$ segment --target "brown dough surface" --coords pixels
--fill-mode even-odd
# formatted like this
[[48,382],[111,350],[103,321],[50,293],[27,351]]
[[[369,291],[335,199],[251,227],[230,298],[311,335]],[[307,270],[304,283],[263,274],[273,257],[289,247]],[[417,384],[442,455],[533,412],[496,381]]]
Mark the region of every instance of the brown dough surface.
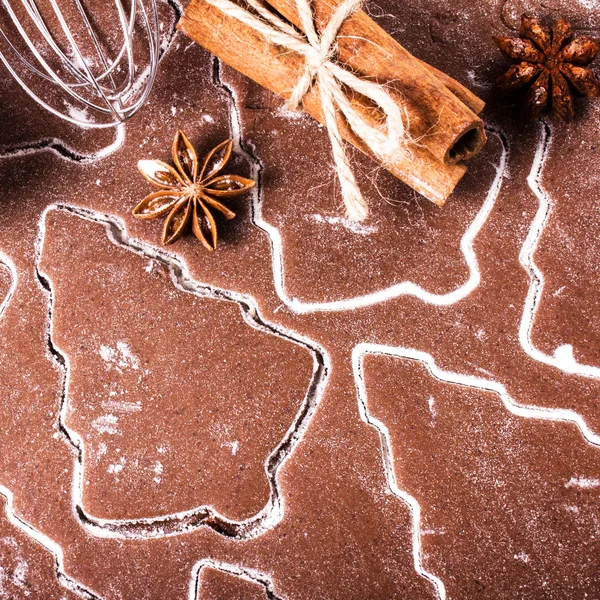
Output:
[[[498,160],[497,145],[491,144],[474,162],[470,171],[450,200],[448,210],[441,210],[432,203],[417,197],[413,191],[357,151],[352,154],[358,170],[358,181],[366,181],[364,195],[374,214],[365,224],[351,223],[345,219],[339,201],[332,167],[322,159],[330,150],[328,137],[323,127],[306,115],[289,115],[282,102],[228,68],[223,68],[222,81],[235,87],[238,97],[247,99],[240,106],[244,138],[264,166],[262,170],[262,219],[279,231],[283,239],[282,251],[285,289],[289,297],[305,302],[332,302],[369,294],[409,280],[434,293],[447,293],[464,283],[469,274],[460,249],[460,239],[480,208],[496,174],[494,166]],[[290,158],[290,135],[272,134],[289,128],[295,154]],[[377,253],[370,251],[374,246],[379,249]]]
[[[16,515],[62,547],[66,574],[106,600],[189,599],[198,563],[204,559],[265,574],[278,597],[287,599],[436,598],[435,587],[414,569],[411,510],[388,486],[378,433],[361,418],[351,360],[352,349],[363,341],[430,352],[440,368],[501,383],[517,403],[576,411],[593,433],[600,434],[600,382],[540,362],[525,351],[518,336],[531,277],[518,258],[540,203],[526,182],[546,126],[521,124],[513,101],[495,98],[488,85],[505,65],[490,37],[516,27],[521,11],[569,17],[578,30],[599,35],[599,9],[569,2],[468,2],[379,0],[366,8],[414,54],[463,81],[488,102],[489,143],[443,211],[429,205],[359,155],[353,155],[374,218],[357,234],[341,224],[326,132],[307,120],[281,112],[279,103],[222,65],[178,33],[164,56],[149,104],[126,125],[123,146],[101,160],[92,159],[115,138],[74,129],[41,113],[8,78],[1,77],[0,149],[0,249],[17,267],[17,288],[0,319],[0,483],[13,492]],[[573,478],[597,478],[596,451],[572,425],[526,420],[508,413],[494,394],[477,392],[408,371],[395,360],[368,387],[379,399],[377,413],[392,432],[398,480],[421,502],[425,527],[446,529],[445,535],[424,534],[427,568],[442,579],[451,597],[570,598],[587,590],[590,599],[600,598],[598,575],[594,569],[594,516],[598,511],[597,488],[564,487]],[[278,471],[277,492],[284,512],[262,535],[244,542],[201,526],[187,533],[147,539],[112,538],[77,513],[73,501],[77,453],[60,428],[59,409],[67,401],[67,423],[84,438],[86,481],[82,507],[92,515],[121,519],[161,515],[211,502],[232,519],[257,514],[268,496],[263,461],[295,419],[313,368],[307,350],[249,327],[234,304],[182,293],[142,256],[112,243],[103,227],[61,211],[43,212],[50,203],[67,204],[122,225],[125,238],[157,248],[162,223],[133,220],[130,209],[151,190],[135,169],[141,157],[168,160],[173,132],[183,128],[202,154],[232,134],[230,111],[238,109],[243,142],[230,169],[246,177],[262,164],[262,196],[243,196],[229,203],[239,217],[221,225],[221,246],[210,255],[189,235],[168,249],[199,283],[255,299],[261,318],[306,340],[326,366],[321,375],[325,387],[299,443]],[[600,346],[597,318],[598,183],[594,167],[597,105],[580,102],[581,118],[569,127],[549,120],[550,144],[539,182],[550,196],[551,211],[533,258],[546,279],[531,331],[532,345],[547,354],[568,343],[581,363],[596,363]],[[248,459],[219,446],[192,446],[193,424],[184,413],[162,425],[176,397],[156,348],[158,330],[147,307],[154,304],[168,327],[159,344],[180,361],[218,330],[278,353],[285,401],[277,400],[263,368],[251,379],[250,357],[222,339],[244,362],[245,379],[212,380],[213,390],[225,386],[228,408],[252,386],[271,391],[266,417],[257,428],[255,406],[223,414],[224,422],[246,434]],[[287,295],[307,303],[346,299],[410,280],[429,292],[445,294],[462,286],[470,274],[459,243],[484,202],[504,151],[508,166],[495,204],[472,245],[482,279],[470,295],[449,306],[434,306],[407,295],[361,309],[297,314],[285,305],[274,284],[272,244],[260,216],[281,233]],[[113,385],[122,387],[137,410],[118,418],[123,440],[92,428]],[[162,379],[141,379],[100,359],[101,344],[116,358],[123,338],[142,360],[151,360]],[[486,488],[456,472],[455,464],[483,477],[482,456],[508,481],[504,504]],[[170,436],[172,451],[160,484],[154,483],[158,438]],[[93,157],[88,161],[51,151],[44,141],[56,139]],[[196,406],[195,364],[186,372],[184,407]],[[431,432],[426,403],[431,388],[439,399],[439,425]],[[236,488],[231,477],[243,460],[259,475]],[[51,352],[53,342],[70,360],[68,397],[64,398],[64,370]],[[239,581],[218,576],[215,594],[232,593]],[[53,313],[43,276],[35,271],[39,263],[55,285]],[[199,307],[206,306],[210,331],[193,328]],[[234,487],[234,497],[215,481],[208,488],[198,483],[211,474]],[[522,541],[531,515],[538,517],[537,537]],[[455,515],[466,517],[470,540],[456,528]],[[101,437],[110,438],[111,460],[101,454]],[[0,298],[11,286],[0,269]],[[479,593],[475,578],[495,593]],[[516,476],[511,467],[527,471],[532,479]],[[513,556],[522,551],[532,558],[527,564]],[[41,223],[47,223],[45,242],[40,248]],[[124,469],[112,472],[126,452]],[[445,456],[448,462],[433,461],[432,454]],[[489,439],[495,446],[478,455]]]
[[195,600],[267,600],[268,598],[264,585],[218,569],[210,567],[203,567],[200,571],[198,582],[198,588]]
[[586,444],[574,426],[519,417],[507,411],[498,394],[441,381],[432,375],[422,362],[386,356],[367,354],[364,363],[364,376],[369,414],[387,426],[394,460],[393,467],[399,487],[416,498],[422,509],[421,530],[425,568],[440,576],[445,583],[448,598],[514,598],[517,588],[521,597],[550,598],[594,597],[597,592],[598,548],[596,516],[600,470],[598,466],[599,449]]
[[60,582],[57,576],[55,556],[30,536],[26,534],[9,519],[7,511],[8,507],[6,497],[2,494],[0,498],[0,598],[11,600],[23,600],[37,598],[48,600],[75,600],[82,597],[79,592],[86,592],[82,589],[76,590],[73,581]]
[[9,295],[11,291],[13,284],[13,276],[8,266],[3,263],[0,263],[0,306],[5,308],[7,304],[10,300]]
[[164,265],[110,244],[103,226],[52,210],[47,216],[40,270],[48,277],[53,291],[52,340],[58,351],[68,356],[70,369],[64,425],[83,441],[83,509],[97,519],[136,519],[162,516],[207,505],[230,520],[242,521],[258,513],[268,501],[270,488],[265,471],[266,460],[283,438],[300,410],[312,378],[313,360],[308,350],[274,334],[253,328],[245,321],[238,302],[199,297],[175,287]]
[[[598,293],[600,289],[600,241],[597,234],[598,218],[600,211],[600,174],[595,166],[600,145],[600,132],[597,127],[576,128],[572,125],[554,132],[551,139],[552,146],[540,182],[550,201],[550,213],[536,257],[538,265],[545,277],[545,286],[533,338],[535,344],[550,355],[561,345],[568,344],[573,345],[575,359],[599,367],[598,343],[600,339],[599,306]],[[600,108],[597,104],[586,111],[585,117],[596,124],[600,118]]]

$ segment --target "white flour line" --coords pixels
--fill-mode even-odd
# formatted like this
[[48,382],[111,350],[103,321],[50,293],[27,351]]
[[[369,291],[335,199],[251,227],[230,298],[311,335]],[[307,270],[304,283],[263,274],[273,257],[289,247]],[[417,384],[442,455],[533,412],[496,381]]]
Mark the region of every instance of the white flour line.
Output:
[[363,374],[363,359],[366,354],[378,354],[418,361],[424,365],[434,378],[446,383],[455,384],[495,393],[500,397],[504,406],[510,413],[523,418],[570,423],[577,427],[588,443],[600,447],[600,436],[591,431],[582,418],[575,412],[563,409],[550,409],[524,405],[514,400],[503,385],[495,381],[446,371],[438,367],[430,354],[410,348],[396,347],[367,343],[360,343],[352,351],[352,361],[355,383],[357,388],[359,413],[363,421],[375,428],[378,432],[381,440],[384,468],[387,480],[392,493],[406,502],[411,511],[413,524],[413,558],[416,571],[435,585],[440,600],[445,600],[446,595],[444,583],[436,576],[426,571],[422,565],[423,556],[421,538],[421,518],[420,506],[415,498],[400,488],[395,474],[393,450],[389,431],[385,425],[369,413],[368,396]]
[[594,366],[578,363],[572,353],[572,346],[566,345],[557,348],[553,356],[545,354],[533,345],[531,338],[536,313],[541,301],[544,287],[544,277],[534,260],[534,255],[539,241],[550,216],[552,203],[550,197],[541,184],[543,170],[549,154],[550,142],[550,127],[543,121],[540,130],[540,136],[532,167],[527,179],[527,183],[539,202],[539,207],[519,256],[520,263],[527,272],[531,280],[519,329],[519,340],[526,353],[538,362],[557,368],[566,373],[573,374],[596,379],[600,379],[600,368]]
[[[127,237],[124,224],[120,219],[79,207],[64,205],[50,205],[43,212],[39,225],[39,235],[36,247],[36,270],[40,284],[49,296],[48,342],[50,354],[64,375],[62,398],[58,419],[60,429],[68,442],[77,452],[78,458],[75,462],[72,491],[72,503],[74,512],[86,530],[97,537],[122,539],[147,539],[188,533],[201,527],[209,526],[222,535],[242,539],[255,537],[276,526],[283,518],[284,502],[279,492],[277,481],[279,469],[292,454],[307,430],[325,389],[330,371],[330,360],[326,352],[314,342],[293,331],[285,329],[263,320],[253,298],[197,282],[192,278],[184,261],[172,254],[135,239]],[[172,282],[178,290],[201,297],[236,303],[244,320],[250,327],[284,339],[308,350],[313,355],[313,374],[298,412],[283,438],[266,459],[265,471],[271,490],[269,500],[257,514],[244,521],[232,521],[221,515],[209,506],[201,506],[185,511],[149,518],[130,520],[124,519],[112,520],[97,518],[85,511],[82,501],[84,484],[85,446],[80,436],[65,424],[69,393],[70,370],[69,357],[57,347],[53,340],[53,328],[54,292],[51,278],[42,271],[40,264],[46,232],[45,224],[47,213],[56,210],[104,225],[111,242],[145,258],[153,259],[168,267]]]
[[255,570],[232,564],[216,561],[209,559],[202,559],[195,564],[192,570],[188,600],[200,600],[200,580],[202,568],[210,568],[228,574],[261,586],[265,589],[265,594],[268,600],[280,600],[275,594],[272,579],[268,576]]
[[115,138],[112,143],[97,152],[90,154],[81,153],[58,138],[47,138],[29,143],[6,148],[0,148],[0,159],[18,156],[25,156],[46,151],[50,151],[65,160],[82,164],[89,164],[94,163],[113,154],[123,145],[125,138],[125,124],[118,124],[115,129]]
[[423,565],[423,559],[421,537],[421,509],[417,500],[399,487],[396,477],[394,467],[393,452],[389,430],[381,421],[370,415],[368,410],[367,393],[363,375],[363,357],[368,352],[383,352],[378,348],[385,348],[372,344],[361,343],[354,348],[352,354],[352,363],[355,382],[357,390],[359,415],[364,422],[376,429],[379,435],[382,451],[383,465],[388,485],[392,493],[406,503],[411,513],[412,523],[413,564],[416,572],[432,584],[440,600],[446,600],[446,593],[444,584],[440,578],[426,570]]
[[[100,600],[99,596],[80,583],[67,576],[64,567],[64,562],[62,548],[49,538],[28,524],[16,515],[14,508],[14,497],[12,491],[0,484],[0,492],[6,499],[6,515],[10,523],[29,537],[35,540],[55,557],[55,570],[58,581],[66,588],[87,600]],[[15,264],[5,253],[0,251],[0,263],[6,267],[11,275],[11,286],[0,306],[0,318],[2,317],[12,298],[17,286],[18,276]]]
[[2,317],[13,296],[17,286],[18,276],[16,266],[10,257],[0,250],[0,262],[7,270],[10,274],[11,278],[11,283],[8,291],[4,298],[0,304],[0,318]]
[[13,502],[13,495],[12,491],[0,484],[0,492],[6,499],[6,515],[10,523],[29,537],[33,539],[54,556],[55,560],[55,569],[58,581],[62,585],[67,589],[75,593],[86,600],[100,600],[100,596],[88,589],[87,587],[73,579],[66,574],[64,564],[64,558],[62,548],[55,542],[39,531],[32,527],[15,514]]
[[[282,238],[279,230],[263,219],[261,191],[257,189],[253,195],[254,217],[255,224],[266,232],[271,240],[274,281],[276,291],[281,300],[291,311],[300,314],[329,311],[352,310],[376,304],[405,295],[413,296],[428,304],[443,306],[451,305],[465,298],[478,287],[481,277],[476,256],[473,247],[475,238],[487,220],[494,206],[502,186],[507,167],[508,148],[505,140],[499,130],[487,126],[487,130],[497,136],[502,146],[502,152],[496,170],[496,174],[485,200],[478,213],[465,232],[461,240],[460,245],[464,258],[469,270],[469,277],[466,282],[451,292],[443,294],[431,293],[413,282],[405,281],[366,295],[329,302],[304,302],[287,294],[285,286],[285,275]],[[240,141],[240,116],[232,110],[232,128],[234,137]],[[221,82],[234,98],[233,91]],[[256,157],[251,157],[257,163]]]

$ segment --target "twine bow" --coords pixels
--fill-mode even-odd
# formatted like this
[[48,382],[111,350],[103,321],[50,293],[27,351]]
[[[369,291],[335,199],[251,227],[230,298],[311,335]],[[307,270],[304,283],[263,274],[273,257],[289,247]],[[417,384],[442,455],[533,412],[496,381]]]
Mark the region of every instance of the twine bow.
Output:
[[[261,33],[269,42],[289,49],[305,57],[305,68],[288,101],[289,108],[297,109],[306,95],[316,82],[319,88],[320,98],[345,206],[349,218],[360,221],[366,218],[368,209],[350,166],[338,124],[336,107],[342,114],[350,128],[379,159],[385,161],[404,146],[408,137],[400,108],[382,85],[358,77],[335,61],[338,33],[344,21],[360,8],[362,0],[344,0],[333,14],[331,19],[321,34],[317,32],[310,0],[295,0],[305,35],[266,8],[260,0],[246,0],[247,5],[254,9],[256,15],[230,0],[206,0],[212,5]],[[385,116],[385,129],[371,126],[355,109],[342,89],[342,85],[371,100]]]

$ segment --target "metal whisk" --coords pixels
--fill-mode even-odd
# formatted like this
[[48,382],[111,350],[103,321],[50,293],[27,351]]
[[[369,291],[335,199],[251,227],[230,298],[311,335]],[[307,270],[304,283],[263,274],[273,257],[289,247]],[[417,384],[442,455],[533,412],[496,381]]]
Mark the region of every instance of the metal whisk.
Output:
[[0,59],[22,88],[41,105],[52,113],[73,123],[89,127],[111,127],[131,117],[146,101],[154,81],[159,58],[159,22],[156,0],[98,0],[9,0],[0,0]]

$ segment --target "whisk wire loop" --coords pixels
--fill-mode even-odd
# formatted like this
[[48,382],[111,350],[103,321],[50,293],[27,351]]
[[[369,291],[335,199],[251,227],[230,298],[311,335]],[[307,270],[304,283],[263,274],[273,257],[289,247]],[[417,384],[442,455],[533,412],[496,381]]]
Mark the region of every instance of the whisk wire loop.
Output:
[[[56,0],[47,0],[46,13],[41,9],[38,0],[20,0],[19,16],[11,0],[0,0],[0,17],[4,8],[4,21],[0,21],[0,42],[4,43],[6,50],[0,45],[0,60],[23,89],[42,106],[54,114],[73,123],[89,127],[110,127],[122,122],[134,114],[146,102],[155,78],[159,57],[159,24],[156,0],[131,0],[128,7],[124,4],[125,0],[114,0],[122,41],[114,42],[114,28],[105,32],[92,22],[88,9],[82,0],[71,0],[73,10],[67,15]],[[102,116],[101,120],[88,116],[87,110]],[[52,96],[54,90],[60,90],[61,94]],[[56,25],[53,30],[49,21],[55,21]]]

